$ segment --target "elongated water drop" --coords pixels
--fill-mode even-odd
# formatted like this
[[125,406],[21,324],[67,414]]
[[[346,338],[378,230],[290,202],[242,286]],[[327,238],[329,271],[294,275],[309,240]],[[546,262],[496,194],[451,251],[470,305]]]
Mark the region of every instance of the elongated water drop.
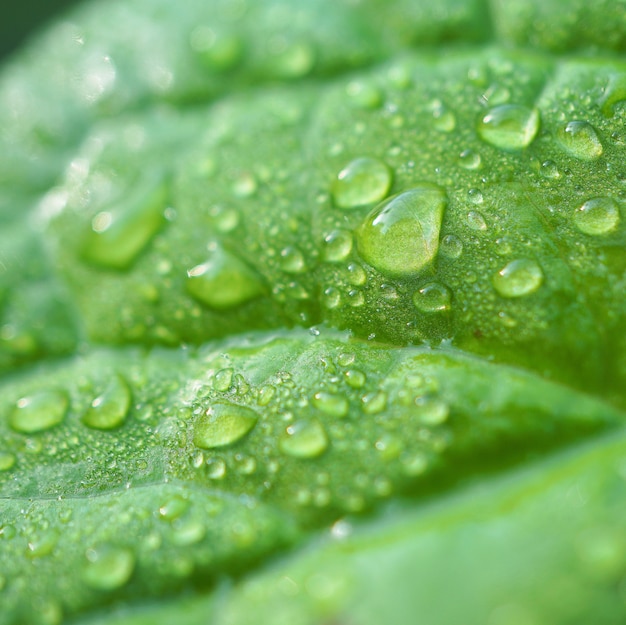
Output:
[[363,157],[352,161],[345,168],[341,170],[332,186],[331,191],[335,205],[344,209],[350,209],[380,201],[386,196],[390,188],[392,179],[391,172],[387,165],[378,159]]
[[576,226],[582,233],[593,236],[599,236],[608,234],[616,229],[620,221],[620,214],[619,209],[616,203],[612,198],[606,197],[599,197],[588,200],[574,212],[574,222]]
[[164,212],[167,206],[168,190],[160,174],[153,173],[140,180],[124,200],[98,213],[92,221],[92,228],[84,238],[82,246],[82,258],[89,263],[108,269],[125,270],[132,264],[156,234],[165,222]]
[[83,573],[83,580],[91,588],[108,591],[119,588],[128,582],[133,572],[135,565],[135,556],[130,549],[107,544],[103,544],[87,550],[86,554],[87,564]]
[[499,294],[504,297],[511,298],[521,297],[532,293],[538,290],[543,281],[543,273],[540,267],[535,261],[528,259],[518,259],[509,263],[493,276],[493,286]]
[[227,402],[213,404],[195,423],[193,443],[197,446],[204,449],[212,449],[230,445],[239,441],[253,429],[258,420],[258,414],[252,409]]
[[288,426],[285,432],[279,439],[279,448],[281,452],[289,456],[297,458],[312,458],[320,456],[328,447],[328,438],[325,430],[322,424],[316,418],[308,421],[298,421]]
[[558,131],[557,138],[565,150],[577,158],[582,160],[589,161],[599,158],[603,152],[603,147],[593,126],[587,122],[583,121],[572,121]]
[[254,299],[264,293],[265,287],[260,276],[242,260],[219,245],[213,249],[207,261],[188,270],[187,277],[186,289],[189,294],[204,305],[217,310],[228,309],[242,304]]
[[450,309],[451,294],[448,288],[438,283],[429,283],[418,290],[413,296],[413,302],[417,309],[425,313],[443,312]]
[[481,119],[478,125],[478,134],[486,142],[505,151],[516,151],[527,147],[534,139],[538,133],[540,122],[539,113],[536,109],[514,104],[505,104],[490,109]]
[[114,375],[104,392],[93,400],[90,406],[81,419],[84,424],[91,428],[103,430],[113,429],[122,425],[128,414],[132,398],[130,390],[124,379],[118,375]]
[[425,183],[417,187],[392,197],[377,206],[366,218],[357,233],[357,248],[363,259],[380,272],[394,276],[399,276],[417,273],[432,261],[438,252],[440,229],[447,200],[445,192],[440,187]]
[[52,390],[42,391],[19,399],[9,417],[9,425],[17,432],[28,434],[47,430],[60,423],[65,417],[69,404],[69,400],[67,394],[61,391]]

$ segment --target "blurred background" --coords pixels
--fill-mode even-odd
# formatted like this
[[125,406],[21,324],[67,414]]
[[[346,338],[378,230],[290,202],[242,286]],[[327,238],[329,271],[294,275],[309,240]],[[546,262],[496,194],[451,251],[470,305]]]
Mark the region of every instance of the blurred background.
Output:
[[23,43],[35,31],[42,27],[55,15],[70,6],[76,4],[79,0],[20,0],[16,4],[5,1],[0,20],[0,60],[4,59]]

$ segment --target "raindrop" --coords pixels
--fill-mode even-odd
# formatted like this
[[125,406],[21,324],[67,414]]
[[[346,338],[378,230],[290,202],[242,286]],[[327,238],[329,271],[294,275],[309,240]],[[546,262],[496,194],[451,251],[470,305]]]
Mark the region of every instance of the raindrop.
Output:
[[472,230],[479,231],[487,231],[487,226],[486,221],[481,213],[477,211],[470,211],[467,215],[466,221],[468,225]]
[[60,423],[64,418],[68,410],[69,402],[67,394],[61,391],[52,390],[50,391],[42,391],[19,399],[9,417],[9,425],[14,430],[21,433],[29,434],[47,430]]
[[539,129],[540,119],[538,110],[514,104],[504,104],[491,109],[482,117],[478,125],[478,134],[486,142],[505,151],[516,151],[527,147],[535,138]]
[[284,272],[291,273],[303,273],[306,269],[306,265],[302,253],[297,248],[289,246],[281,250],[279,264],[280,262],[280,267]]
[[460,153],[459,158],[459,165],[465,169],[471,170],[475,170],[479,168],[482,164],[482,160],[480,154],[470,149],[467,149]]
[[420,421],[422,424],[430,426],[442,425],[449,417],[449,407],[447,403],[438,399],[425,397],[420,397],[415,402],[417,409],[417,414]]
[[450,310],[451,295],[450,290],[446,287],[438,283],[430,283],[417,290],[413,296],[413,301],[416,308],[422,312],[427,313],[442,312]]
[[461,256],[463,249],[463,244],[461,240],[454,235],[447,235],[442,239],[440,249],[440,253],[444,256],[451,259],[457,259]]
[[351,369],[345,372],[346,382],[351,388],[358,389],[362,388],[365,384],[366,380],[366,375],[361,371],[357,369]]
[[574,212],[574,222],[576,226],[582,233],[593,236],[605,235],[615,230],[620,221],[620,214],[619,209],[615,201],[608,197],[598,197],[587,201]]
[[205,449],[212,449],[230,445],[239,441],[253,429],[258,420],[258,414],[253,410],[249,408],[230,403],[223,402],[212,405],[195,423],[193,441],[196,446]]
[[187,499],[179,495],[171,498],[158,508],[159,518],[166,521],[173,521],[183,516],[187,512],[190,507],[190,501]]
[[229,390],[232,385],[234,372],[232,368],[225,368],[217,371],[214,376],[212,380],[212,385],[213,389],[219,392],[225,392]]
[[383,391],[379,391],[366,394],[361,398],[363,412],[367,414],[377,414],[385,410],[387,403],[387,394]]
[[312,405],[325,414],[339,418],[345,417],[349,411],[349,403],[346,397],[327,392],[322,391],[315,394],[312,400]]
[[44,533],[28,541],[26,555],[31,558],[39,558],[44,557],[52,553],[58,542],[59,538],[59,533],[53,530]]
[[323,303],[326,308],[331,310],[338,307],[341,303],[341,295],[338,289],[334,287],[329,287],[324,290],[323,297]]
[[353,242],[352,233],[346,230],[339,229],[331,232],[324,239],[324,246],[322,254],[323,259],[328,262],[339,262],[344,260],[349,256],[352,249]]
[[133,572],[135,565],[135,557],[130,549],[120,547],[107,544],[103,544],[87,550],[86,554],[87,564],[83,573],[83,578],[86,584],[94,589],[107,591],[119,588],[128,582]]
[[589,161],[599,158],[603,152],[603,147],[593,126],[587,122],[583,121],[572,121],[568,123],[557,132],[557,138],[566,151],[575,157],[582,160]]
[[357,263],[353,262],[347,266],[347,280],[351,285],[356,286],[361,286],[365,284],[367,280],[367,275],[365,271],[361,265]]
[[114,375],[104,392],[93,400],[90,406],[81,419],[82,423],[91,428],[103,430],[113,429],[120,426],[127,417],[131,403],[131,392],[125,380],[120,375]]
[[378,159],[363,157],[352,161],[340,171],[331,188],[333,200],[337,208],[350,209],[380,201],[386,196],[390,188],[392,180],[391,172],[387,165]]
[[425,183],[420,186],[392,197],[375,207],[368,215],[357,232],[357,248],[364,260],[382,273],[392,275],[405,275],[418,272],[433,260],[439,250],[439,233],[447,198],[445,193],[440,187]]
[[528,295],[538,290],[543,281],[543,273],[540,267],[535,261],[528,259],[518,259],[509,263],[493,276],[493,286],[502,297],[513,298]]
[[433,127],[438,131],[448,133],[453,131],[456,126],[456,118],[453,112],[439,100],[436,100],[431,103],[429,107],[432,114],[433,122]]
[[298,421],[288,426],[282,436],[280,437],[278,445],[281,452],[289,456],[297,458],[312,458],[320,456],[327,448],[329,443],[327,434],[322,424],[316,419],[305,421]]

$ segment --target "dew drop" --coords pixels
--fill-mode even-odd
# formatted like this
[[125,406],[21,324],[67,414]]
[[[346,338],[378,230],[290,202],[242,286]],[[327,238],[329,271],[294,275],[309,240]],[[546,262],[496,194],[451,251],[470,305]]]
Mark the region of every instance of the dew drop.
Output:
[[282,270],[287,273],[297,274],[306,271],[306,265],[302,253],[295,247],[290,246],[281,250],[279,263]]
[[327,434],[322,424],[316,419],[308,420],[298,421],[288,426],[283,434],[280,438],[278,443],[280,451],[286,455],[297,458],[312,458],[320,456],[327,448],[329,443]]
[[208,260],[202,264],[198,265],[187,271],[186,291],[196,300],[212,309],[219,310],[231,308],[245,303],[263,294],[265,290],[261,277],[255,271],[239,258],[218,245],[213,250]]
[[364,294],[361,290],[353,289],[348,292],[347,297],[347,302],[351,307],[356,308],[363,306],[365,302]]
[[583,121],[572,121],[568,123],[557,132],[557,137],[563,148],[573,156],[581,160],[590,161],[599,158],[603,152],[603,147],[593,126],[587,122]]
[[230,445],[239,441],[253,429],[258,420],[258,414],[252,409],[234,404],[223,402],[212,405],[195,423],[193,441],[196,446],[205,449],[212,449]]
[[418,417],[421,423],[425,425],[432,426],[441,425],[448,419],[449,413],[449,407],[447,403],[435,398],[421,397],[416,400],[417,412]]
[[456,127],[456,118],[453,112],[439,100],[435,100],[430,104],[429,108],[432,114],[433,126],[437,131],[448,133],[453,131]]
[[0,452],[0,471],[7,471],[11,469],[16,463],[16,459],[15,455],[9,452]]
[[467,224],[472,230],[479,231],[487,231],[487,226],[486,221],[481,213],[477,211],[470,211],[467,215],[466,220]]
[[173,521],[183,516],[187,512],[190,507],[190,501],[179,495],[180,496],[174,496],[160,506],[158,511],[160,519],[167,521]]
[[481,119],[478,125],[478,135],[486,142],[505,151],[516,151],[527,147],[535,138],[539,129],[540,119],[538,110],[514,104],[505,104],[490,109]]
[[274,396],[276,392],[275,386],[270,385],[266,385],[260,388],[258,395],[257,403],[261,406],[265,406],[269,404]]
[[86,584],[92,588],[105,591],[114,590],[123,586],[129,581],[135,566],[135,557],[130,549],[120,547],[107,544],[103,544],[87,550],[86,554],[87,564],[83,573],[83,578]]
[[249,172],[241,172],[234,181],[232,187],[232,191],[235,196],[239,198],[248,198],[253,196],[256,192],[258,188],[258,183],[254,175]]
[[315,394],[312,400],[312,405],[325,414],[339,418],[345,417],[349,411],[349,403],[346,397],[327,392],[322,391]]
[[426,183],[420,186],[392,197],[378,205],[368,215],[357,232],[357,249],[366,262],[382,273],[397,276],[407,275],[418,272],[433,260],[439,250],[439,234],[444,211],[447,204],[447,198],[445,192],[437,186]]
[[346,88],[346,92],[352,105],[357,108],[370,109],[374,109],[380,107],[383,101],[383,93],[379,87],[369,82],[358,80],[349,82]]
[[240,37],[230,33],[218,33],[207,26],[200,25],[196,27],[191,33],[189,41],[192,49],[196,54],[203,65],[211,70],[221,72],[231,69],[239,63],[243,54],[243,44]]
[[18,432],[28,434],[47,430],[61,423],[67,413],[69,402],[67,394],[61,391],[52,390],[50,391],[42,391],[26,397],[19,399],[9,417],[9,424],[12,429]]
[[361,371],[357,369],[349,369],[345,374],[347,384],[352,388],[356,389],[360,389],[365,385],[366,379],[366,375]]
[[219,392],[224,392],[228,391],[231,387],[233,382],[233,377],[234,373],[233,369],[229,367],[230,368],[226,368],[218,370],[212,380],[212,385],[213,389]]
[[290,79],[300,78],[310,73],[314,66],[316,61],[316,56],[314,47],[309,43],[304,41],[289,43],[285,45],[281,42],[275,48],[271,61],[271,70],[273,74],[281,78]]
[[446,287],[438,283],[428,283],[413,294],[413,301],[416,308],[422,312],[427,313],[443,312],[450,310],[451,295],[450,290]]
[[366,414],[377,414],[385,410],[387,403],[387,394],[383,391],[379,391],[366,394],[361,398],[363,412]]
[[484,198],[482,192],[477,188],[473,188],[468,190],[468,198],[471,203],[476,204],[483,204]]
[[535,261],[528,259],[518,259],[509,263],[493,276],[493,285],[500,296],[510,298],[521,297],[532,293],[538,290],[543,281],[543,273],[540,267]]
[[132,399],[130,390],[124,379],[118,375],[114,375],[104,392],[93,400],[91,405],[81,418],[82,423],[91,428],[103,430],[109,430],[119,427],[124,421],[128,415]]
[[365,271],[361,265],[353,262],[347,266],[347,280],[351,285],[356,286],[361,286],[365,284],[367,280],[367,275]]
[[457,237],[453,235],[447,235],[441,240],[440,253],[444,256],[453,260],[457,259],[461,256],[463,249],[463,244],[461,240]]
[[331,310],[337,308],[341,303],[341,295],[338,289],[334,287],[329,287],[324,290],[322,301],[325,307]]
[[164,213],[167,206],[168,190],[161,177],[154,174],[139,181],[128,195],[113,208],[101,211],[92,219],[92,227],[83,238],[81,256],[87,263],[108,269],[123,270],[129,268],[165,223]]
[[470,149],[467,149],[460,153],[458,161],[459,161],[459,165],[465,169],[471,170],[475,170],[481,167],[482,161],[480,154]]
[[172,532],[170,537],[173,544],[180,546],[184,546],[196,544],[202,540],[206,534],[206,528],[203,522],[199,519],[193,518],[177,520],[173,525],[174,532]]
[[215,480],[220,480],[225,477],[227,468],[224,460],[220,458],[209,458],[206,463],[206,473],[209,478]]
[[551,160],[546,160],[541,164],[539,172],[541,176],[546,179],[550,179],[554,180],[560,178],[561,174],[556,163]]
[[619,209],[615,201],[608,197],[598,197],[587,201],[574,212],[574,222],[576,226],[582,233],[593,236],[598,236],[608,234],[616,229],[620,221],[620,214]]
[[324,239],[324,247],[322,253],[323,260],[330,262],[340,262],[348,258],[352,250],[353,240],[352,233],[346,230],[338,229],[328,234]]
[[53,530],[45,532],[33,539],[28,541],[26,555],[31,558],[39,558],[44,557],[52,553],[58,542],[59,538],[59,533]]
[[363,157],[352,161],[340,171],[331,188],[331,192],[335,206],[345,209],[350,209],[380,201],[386,196],[390,188],[392,180],[391,172],[387,165],[378,159]]

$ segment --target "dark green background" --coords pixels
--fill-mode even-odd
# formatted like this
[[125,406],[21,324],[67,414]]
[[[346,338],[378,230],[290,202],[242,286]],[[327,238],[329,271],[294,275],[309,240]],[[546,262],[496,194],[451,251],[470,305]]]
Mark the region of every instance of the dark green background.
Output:
[[0,15],[0,59],[3,59],[10,54],[26,40],[32,33],[43,26],[52,16],[77,3],[77,0],[19,0],[15,3],[10,3],[6,0],[5,6]]

